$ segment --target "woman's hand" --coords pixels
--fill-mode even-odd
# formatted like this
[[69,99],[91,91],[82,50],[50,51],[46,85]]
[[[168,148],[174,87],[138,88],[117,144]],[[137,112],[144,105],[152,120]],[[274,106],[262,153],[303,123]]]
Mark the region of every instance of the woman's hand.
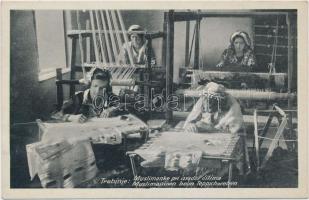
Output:
[[193,123],[188,123],[185,128],[185,131],[188,132],[196,132],[194,133],[198,132],[197,126]]
[[107,108],[109,109],[105,109],[100,115],[100,118],[106,118],[111,117],[114,113],[114,109],[112,108]]
[[86,122],[88,118],[84,115],[82,114],[78,114],[80,115],[69,115],[66,120],[66,121],[73,122],[85,123]]
[[87,120],[88,118],[84,115],[82,113],[78,119],[78,122],[81,123],[85,123]]
[[56,112],[51,115],[51,119],[58,120],[62,120],[64,115],[63,111],[62,110],[57,112]]
[[224,63],[222,62],[219,63],[215,66],[218,68],[222,68],[224,65]]
[[248,89],[248,85],[244,82],[241,83],[241,88],[244,89]]

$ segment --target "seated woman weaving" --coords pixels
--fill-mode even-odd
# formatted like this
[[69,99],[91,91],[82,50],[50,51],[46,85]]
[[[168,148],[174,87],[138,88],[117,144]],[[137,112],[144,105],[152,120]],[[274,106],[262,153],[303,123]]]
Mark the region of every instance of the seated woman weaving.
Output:
[[94,117],[110,117],[116,115],[117,108],[113,106],[111,101],[113,96],[111,87],[110,82],[111,76],[109,71],[97,68],[91,72],[90,77],[91,82],[90,84],[90,88],[82,92],[77,92],[74,97],[64,103],[60,111],[53,115],[52,118],[64,121],[77,121],[83,123],[89,118]]
[[[122,48],[118,57],[119,63],[124,64],[130,64],[130,54],[132,57],[133,63],[131,64],[138,64],[142,65],[146,64],[147,56],[146,51],[147,53],[147,44],[145,40],[144,35],[145,30],[139,25],[131,25],[128,30],[130,42],[123,44]],[[153,66],[156,62],[154,52],[152,49],[151,63]]]
[[235,98],[225,92],[224,86],[211,82],[207,84],[202,97],[198,100],[193,109],[189,115],[184,125],[184,129],[191,132],[229,132],[234,134],[238,132],[242,128],[243,122],[243,118],[240,106]]
[[247,32],[242,31],[238,31],[234,33],[233,33],[230,39],[230,44],[228,48],[223,51],[220,62],[217,65],[219,68],[227,66],[228,67],[234,66],[243,67],[241,68],[247,71],[252,71],[252,70],[256,64],[256,60],[255,56],[251,47],[251,41],[249,36]]

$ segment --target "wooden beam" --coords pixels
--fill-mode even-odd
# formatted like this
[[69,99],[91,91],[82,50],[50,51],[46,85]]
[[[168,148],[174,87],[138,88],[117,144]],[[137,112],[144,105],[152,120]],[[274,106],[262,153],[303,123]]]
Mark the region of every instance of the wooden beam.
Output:
[[[280,93],[268,91],[263,91],[253,90],[247,89],[249,90],[233,89],[227,89],[226,92],[235,98],[240,100],[245,100],[266,101],[285,100],[297,98],[295,97],[297,96],[293,93]],[[203,93],[203,89],[195,90],[197,89],[180,89],[175,92],[175,94],[180,95],[184,95],[184,97],[201,97]]]
[[255,110],[254,113],[254,143],[256,159],[257,171],[259,171],[260,162],[259,155],[259,147],[260,149],[259,141],[258,126],[257,119],[258,121],[257,116],[257,110]]
[[[71,38],[74,37],[78,37],[79,33],[80,35],[81,33],[82,37],[92,37],[92,32],[93,32],[89,27],[85,29],[87,30],[68,30],[66,34],[67,36]],[[154,39],[156,38],[160,38],[164,36],[164,32],[160,31],[153,32],[139,31],[134,31],[134,33],[139,33],[144,34],[146,39],[150,38]],[[120,30],[105,30],[103,26],[104,33],[109,34],[114,33],[118,33],[122,34],[124,32]],[[103,13],[100,11],[101,18],[102,20],[102,16],[104,17]],[[93,31],[97,34],[100,32],[97,30]],[[128,34],[128,31],[123,31],[127,34]],[[105,24],[105,28],[107,28],[106,25],[107,24]],[[104,23],[105,23],[105,19],[104,18]],[[102,23],[104,26],[103,22]]]
[[[274,118],[274,113],[272,112],[270,112],[268,118],[268,119],[262,130],[261,136],[264,137],[265,137],[272,122],[273,116]],[[258,142],[260,148],[263,142],[264,138],[260,138],[259,137]],[[273,109],[274,111],[274,106]]]
[[150,39],[163,38],[164,36],[164,32],[160,31],[156,32],[147,32],[145,33],[145,37],[146,39]]
[[96,31],[99,31],[95,29],[94,13],[92,12],[95,12],[91,10],[89,11],[90,19],[90,23],[92,30],[92,34],[93,44],[95,55],[95,62],[98,63],[100,62],[99,50],[97,44],[98,46],[97,37]]
[[200,13],[194,12],[185,12],[179,11],[181,12],[175,12],[174,17],[174,21],[189,21],[198,19],[200,17],[204,18],[207,17],[249,17],[262,16],[266,16],[275,15],[273,16],[280,15],[287,15],[288,12],[260,12],[254,11],[238,12],[231,12],[219,11],[221,12],[216,11],[212,11],[198,12]]
[[[176,118],[178,119],[176,120],[185,120],[190,113],[191,112],[174,111],[173,113],[173,117]],[[243,115],[244,123],[245,126],[250,126],[254,123],[254,119],[253,115]],[[267,123],[268,117],[269,116],[259,116],[259,124],[263,124]],[[273,126],[278,126],[278,123],[274,121],[272,121],[270,125]],[[297,124],[297,119],[295,118],[293,118],[293,123]]]
[[[293,66],[294,58],[293,60],[292,37],[292,32],[291,19],[291,15],[289,14],[286,15],[286,19],[288,38],[288,76],[288,93],[291,93],[292,91],[292,84],[293,70]],[[288,120],[289,128],[289,135],[292,136],[293,134],[292,116],[292,112],[289,116]],[[290,110],[292,107],[293,100],[292,99],[288,99],[288,109]]]
[[80,81],[78,80],[56,80],[56,85],[61,84],[59,85],[63,84],[67,84],[71,85],[71,84],[75,85],[80,84]]
[[195,32],[196,30],[195,37],[195,43],[194,60],[194,69],[199,69],[199,62],[200,46],[200,24],[201,20],[199,17],[196,21],[196,27]]
[[[86,37],[86,63],[90,63],[91,59],[90,60],[91,45],[91,39],[90,37]],[[89,29],[90,28],[90,24],[89,20],[86,20],[86,29]]]
[[164,32],[162,43],[162,66],[165,67],[166,67],[166,59],[167,43],[167,22],[168,24],[167,19],[168,13],[166,12],[164,12],[164,16],[163,29],[163,34]]
[[[171,10],[168,12],[167,21],[167,36],[166,40],[167,44],[166,49],[166,99],[167,103],[169,101],[169,97],[171,97],[173,90],[173,75],[174,49],[174,12],[175,11]],[[171,123],[171,122],[173,118],[173,113],[171,109],[169,109],[168,105],[170,104],[166,103],[166,117],[167,123]]]
[[189,66],[189,47],[190,31],[190,21],[186,21],[186,33],[185,38],[186,36],[185,43],[185,66]]
[[[148,39],[147,42],[146,57],[147,55],[146,72],[144,74],[144,82],[146,83],[150,83],[151,81],[151,68],[152,50],[152,39]],[[146,104],[145,106],[147,110],[150,110],[151,108],[152,101],[150,97],[151,92],[150,90],[150,86],[147,84],[145,84],[144,87],[144,93],[146,100],[145,99]],[[150,114],[151,116],[151,111]]]
[[[71,44],[72,48],[70,64],[70,69],[71,67],[70,74],[70,79],[73,80],[75,79],[76,73],[76,63],[75,65],[76,59],[76,52],[77,54],[76,49],[77,51],[76,47],[78,38],[72,38],[71,41],[72,43]],[[75,93],[75,85],[70,85],[70,94],[69,92],[70,97],[73,97]]]
[[[63,86],[60,84],[56,84],[57,90],[57,110],[60,110],[63,104]],[[57,81],[61,81],[62,79],[62,70],[61,68],[57,68],[56,71],[56,79]]]
[[287,123],[287,121],[286,117],[283,117],[283,119],[276,133],[276,134],[269,147],[265,157],[260,168],[264,168],[267,162],[271,156],[281,136]]

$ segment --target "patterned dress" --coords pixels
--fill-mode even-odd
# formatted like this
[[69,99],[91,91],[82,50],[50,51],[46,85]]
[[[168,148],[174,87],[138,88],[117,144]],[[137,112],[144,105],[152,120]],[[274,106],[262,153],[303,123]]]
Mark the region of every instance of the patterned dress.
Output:
[[242,57],[237,57],[235,52],[233,48],[231,47],[230,46],[227,50],[226,48],[222,54],[220,62],[221,64],[222,62],[223,66],[234,65],[239,65],[250,68],[251,70],[256,64],[256,58],[251,48],[246,48]]
[[[86,116],[87,117],[96,117],[100,116],[101,113],[108,108],[111,107],[116,106],[111,101],[113,96],[116,97],[116,95],[112,94],[112,93],[107,96],[104,102],[97,102],[98,105],[94,105],[97,103],[91,99],[90,94],[90,89],[86,89],[88,90],[76,92],[75,97],[68,100],[63,103],[62,110],[64,114],[71,114],[75,115],[82,114]],[[99,98],[98,98],[98,100],[104,100]]]

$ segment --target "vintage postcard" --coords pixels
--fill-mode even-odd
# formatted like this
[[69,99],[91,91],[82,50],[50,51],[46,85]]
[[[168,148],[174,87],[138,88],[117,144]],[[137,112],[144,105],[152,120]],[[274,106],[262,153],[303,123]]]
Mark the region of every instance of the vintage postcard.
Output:
[[1,3],[2,30],[1,53],[2,141],[2,198],[303,198],[308,197],[308,7],[307,1],[165,1],[94,1],[90,2],[58,1],[54,2],[32,1],[19,2],[5,1]]

